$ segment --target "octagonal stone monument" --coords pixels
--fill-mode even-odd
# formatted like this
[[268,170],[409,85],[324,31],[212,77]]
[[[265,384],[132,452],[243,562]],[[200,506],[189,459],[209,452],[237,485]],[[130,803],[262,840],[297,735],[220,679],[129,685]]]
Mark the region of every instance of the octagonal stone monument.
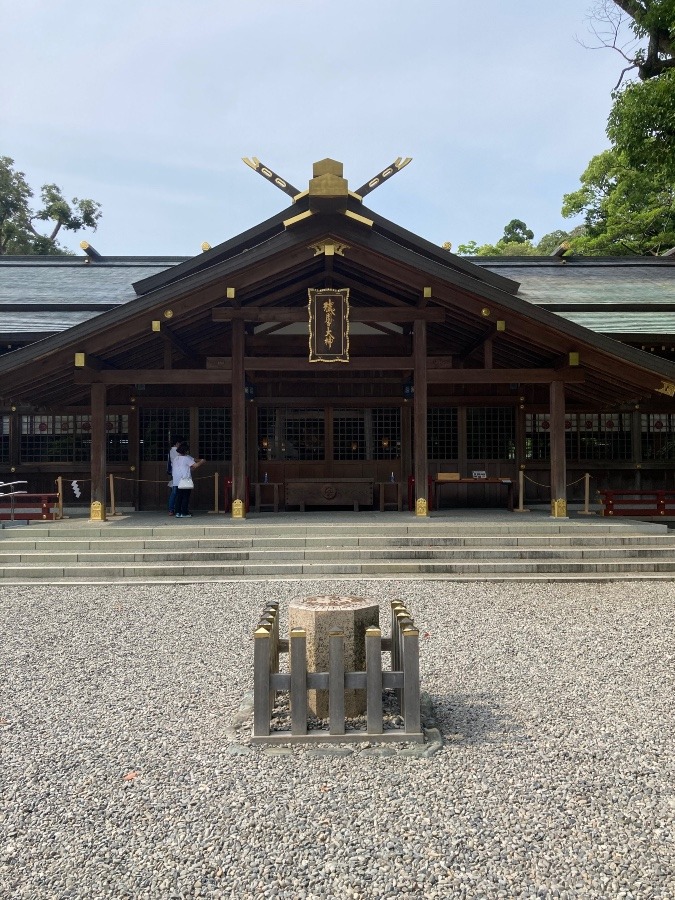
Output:
[[[345,671],[365,671],[365,634],[367,627],[379,627],[379,604],[375,601],[360,597],[330,594],[309,597],[292,601],[289,606],[289,628],[302,628],[306,631],[307,667],[309,672],[325,672],[329,670],[329,632],[338,629],[344,631],[344,655]],[[363,714],[366,710],[366,691],[362,689],[345,691],[345,716],[351,717]],[[309,690],[308,695],[308,709],[318,717],[325,719],[328,715],[328,690]]]

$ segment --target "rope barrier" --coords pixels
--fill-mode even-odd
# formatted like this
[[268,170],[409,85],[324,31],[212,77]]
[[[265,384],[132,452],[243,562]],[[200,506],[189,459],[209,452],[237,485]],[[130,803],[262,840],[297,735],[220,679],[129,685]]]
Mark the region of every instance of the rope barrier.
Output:
[[[136,479],[115,474],[114,476],[116,480],[123,481],[128,481],[134,483],[165,484],[170,480],[168,475],[164,478],[156,480],[154,479]],[[213,475],[196,476],[192,476],[193,481],[204,480],[213,480]]]

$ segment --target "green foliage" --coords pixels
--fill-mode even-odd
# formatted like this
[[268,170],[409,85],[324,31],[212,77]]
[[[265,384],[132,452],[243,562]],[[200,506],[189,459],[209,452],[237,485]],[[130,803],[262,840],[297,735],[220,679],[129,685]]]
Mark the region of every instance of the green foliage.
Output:
[[505,243],[520,243],[524,244],[533,239],[534,234],[521,219],[512,219],[505,227],[501,241]]
[[563,215],[567,217],[584,214],[584,231],[581,235],[573,236],[570,243],[573,251],[585,255],[657,255],[675,245],[675,184],[661,172],[656,175],[646,169],[637,170],[628,164],[624,155],[612,149],[595,156],[581,177],[582,188],[563,197]]
[[[41,192],[41,207],[34,211],[29,205],[34,193],[26,182],[24,173],[14,168],[14,159],[5,156],[0,158],[0,254],[50,254],[67,252],[57,243],[56,238],[60,230],[78,231],[85,227],[95,231],[101,215],[100,204],[93,200],[74,198],[70,204],[65,199],[60,188],[54,184],[43,185]],[[50,234],[42,234],[35,227],[34,222],[51,223]]]
[[[504,236],[494,244],[479,245],[473,240],[459,245],[457,251],[459,255],[470,256],[507,256],[511,257],[526,256],[547,256],[552,254],[559,246],[570,238],[570,233],[562,230],[557,230],[543,236],[537,244],[533,243],[534,233],[520,220],[514,219],[504,228]],[[506,236],[516,233],[516,237],[507,240]]]
[[620,91],[614,93],[614,103],[608,119],[607,134],[618,151],[622,153],[628,165],[638,169],[647,169],[653,172],[660,172],[675,181],[675,68],[655,78],[628,84]]

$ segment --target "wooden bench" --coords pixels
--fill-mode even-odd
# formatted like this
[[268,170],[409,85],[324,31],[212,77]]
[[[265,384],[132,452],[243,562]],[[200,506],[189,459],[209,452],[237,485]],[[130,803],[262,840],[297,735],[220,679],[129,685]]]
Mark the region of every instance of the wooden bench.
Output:
[[354,511],[358,511],[360,506],[373,506],[373,492],[374,478],[298,478],[286,480],[284,484],[284,506],[299,506],[302,513],[306,506],[352,506]]
[[15,520],[25,521],[32,520],[42,520],[55,519],[59,496],[58,493],[31,493],[18,491],[3,493],[0,486],[0,521]]
[[603,516],[635,516],[642,517],[675,516],[675,490],[616,490],[611,489],[598,491],[603,505]]

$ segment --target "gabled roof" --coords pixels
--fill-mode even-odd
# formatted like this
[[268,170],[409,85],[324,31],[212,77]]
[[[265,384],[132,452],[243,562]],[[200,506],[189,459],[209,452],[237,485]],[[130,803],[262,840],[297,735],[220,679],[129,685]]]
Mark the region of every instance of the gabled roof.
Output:
[[347,246],[343,255],[331,256],[333,280],[351,287],[354,305],[381,306],[385,323],[387,304],[412,307],[421,301],[423,287],[432,287],[431,303],[446,310],[447,322],[434,327],[430,347],[431,353],[466,354],[497,317],[506,319],[508,329],[495,342],[495,368],[548,366],[571,350],[580,350],[589,377],[588,390],[604,398],[657,390],[664,380],[675,382],[675,365],[590,331],[547,310],[538,308],[518,294],[518,282],[494,274],[470,261],[462,260],[388,223],[370,226],[341,214],[316,214],[281,229],[277,216],[243,239],[229,243],[136,283],[142,295],[58,334],[0,358],[0,373],[5,397],[35,394],[58,401],[72,388],[72,352],[87,351],[109,367],[126,369],[162,367],[162,345],[150,335],[150,320],[172,310],[171,327],[175,340],[201,358],[213,347],[225,347],[229,326],[211,321],[211,309],[225,302],[225,287],[236,287],[238,301],[245,306],[306,305],[307,287],[323,283],[327,257],[313,253],[312,244],[329,239]]

